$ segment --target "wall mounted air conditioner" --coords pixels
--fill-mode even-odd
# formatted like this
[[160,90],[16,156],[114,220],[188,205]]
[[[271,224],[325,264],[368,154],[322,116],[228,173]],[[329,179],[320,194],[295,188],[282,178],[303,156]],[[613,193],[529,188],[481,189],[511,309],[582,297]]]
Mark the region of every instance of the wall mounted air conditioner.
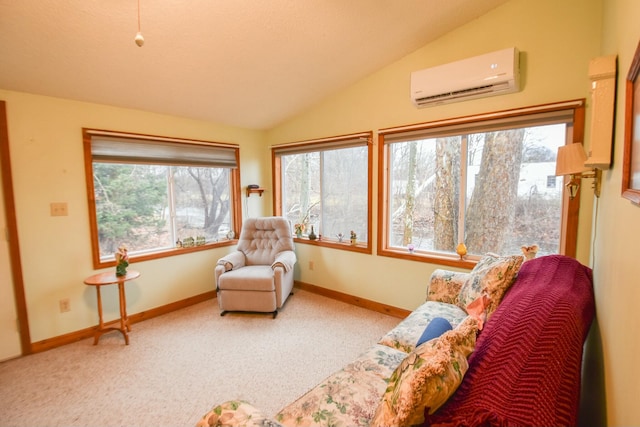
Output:
[[519,51],[515,48],[506,49],[414,72],[411,73],[411,98],[416,107],[420,108],[484,97],[511,93],[519,91]]

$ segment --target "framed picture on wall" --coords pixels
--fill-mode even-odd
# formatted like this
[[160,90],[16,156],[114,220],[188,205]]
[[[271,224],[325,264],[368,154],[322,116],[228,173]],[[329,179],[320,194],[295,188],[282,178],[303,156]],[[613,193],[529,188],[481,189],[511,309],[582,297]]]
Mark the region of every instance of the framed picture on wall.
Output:
[[622,189],[622,196],[636,204],[640,205],[640,84],[638,77],[640,70],[640,41],[639,43],[626,79],[625,122],[625,128],[623,162]]

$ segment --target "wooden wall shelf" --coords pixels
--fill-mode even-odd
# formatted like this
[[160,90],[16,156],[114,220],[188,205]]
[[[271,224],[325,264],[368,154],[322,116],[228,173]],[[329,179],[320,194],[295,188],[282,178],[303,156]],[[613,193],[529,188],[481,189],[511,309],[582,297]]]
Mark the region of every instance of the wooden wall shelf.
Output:
[[247,186],[246,193],[248,198],[251,194],[257,194],[261,197],[263,192],[266,190],[263,188],[248,188]]

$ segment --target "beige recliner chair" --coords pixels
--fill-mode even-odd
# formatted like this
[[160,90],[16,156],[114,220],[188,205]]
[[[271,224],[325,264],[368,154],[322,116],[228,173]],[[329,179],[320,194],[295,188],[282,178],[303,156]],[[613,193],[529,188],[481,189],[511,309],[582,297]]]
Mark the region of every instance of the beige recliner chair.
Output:
[[217,297],[222,316],[231,311],[265,312],[272,313],[274,319],[293,289],[294,266],[296,259],[290,221],[282,217],[248,218],[243,224],[238,243],[237,250],[218,260],[215,270]]

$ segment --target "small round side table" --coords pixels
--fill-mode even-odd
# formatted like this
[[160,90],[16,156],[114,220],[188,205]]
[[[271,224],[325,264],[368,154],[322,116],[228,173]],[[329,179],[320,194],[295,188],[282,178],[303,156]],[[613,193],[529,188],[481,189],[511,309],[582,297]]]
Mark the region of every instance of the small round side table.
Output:
[[[129,270],[125,276],[116,276],[115,272],[107,272],[101,273],[91,276],[84,280],[85,285],[95,286],[97,294],[97,303],[99,318],[99,325],[94,336],[94,344],[96,346],[101,335],[107,332],[116,330],[121,332],[124,337],[127,346],[129,343],[128,332],[130,332],[130,325],[126,310],[126,299],[124,285],[126,281],[137,279],[140,275],[139,271]],[[113,326],[106,326],[114,322],[118,322],[118,319],[105,324],[103,320],[103,314],[100,287],[106,285],[112,284],[118,284],[119,296],[120,317],[119,321],[121,327]]]

